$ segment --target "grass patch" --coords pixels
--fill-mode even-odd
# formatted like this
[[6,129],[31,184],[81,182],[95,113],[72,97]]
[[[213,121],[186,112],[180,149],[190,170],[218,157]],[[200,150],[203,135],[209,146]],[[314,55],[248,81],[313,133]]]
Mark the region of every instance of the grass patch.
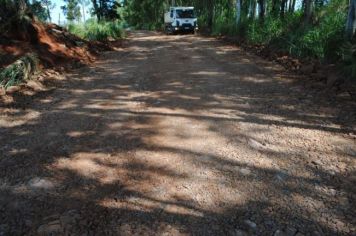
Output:
[[16,61],[12,64],[3,69],[0,73],[0,86],[6,88],[22,83],[24,81],[29,80],[38,69],[38,64],[39,60],[35,54],[27,54]]
[[108,21],[98,22],[92,19],[91,19],[82,24],[69,24],[68,27],[69,32],[89,41],[106,41],[110,39],[117,39],[122,38],[124,37],[124,33],[122,25],[117,21]]

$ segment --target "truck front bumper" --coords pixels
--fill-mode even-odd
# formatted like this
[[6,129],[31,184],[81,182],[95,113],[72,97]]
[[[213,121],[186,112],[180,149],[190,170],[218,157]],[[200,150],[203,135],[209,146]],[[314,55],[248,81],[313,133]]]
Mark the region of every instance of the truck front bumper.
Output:
[[198,29],[197,25],[196,27],[192,26],[175,26],[177,27],[173,27],[173,30],[176,32],[190,32],[198,30]]

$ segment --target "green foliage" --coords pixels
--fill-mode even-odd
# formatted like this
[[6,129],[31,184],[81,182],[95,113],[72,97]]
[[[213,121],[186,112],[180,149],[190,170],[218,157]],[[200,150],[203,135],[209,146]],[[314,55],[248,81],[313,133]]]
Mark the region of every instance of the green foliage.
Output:
[[[272,0],[265,0],[261,1],[251,0],[242,1],[240,23],[236,25],[236,0],[176,0],[176,5],[191,5],[195,6],[199,18],[198,20],[200,28],[210,28],[209,32],[215,35],[221,35],[236,36],[252,44],[261,44],[269,46],[279,51],[283,51],[302,58],[314,58],[333,62],[340,60],[340,47],[345,40],[344,35],[348,2],[347,0],[314,0],[315,6],[311,15],[310,22],[305,20],[305,9],[297,9],[288,8],[288,3],[282,15],[280,4],[284,1],[276,1],[275,12],[272,12]],[[138,28],[151,29],[155,29],[160,28],[163,21],[163,14],[169,7],[170,1],[158,0],[132,0],[130,1],[124,1],[124,15],[129,24]],[[259,18],[259,4],[262,2],[267,5],[266,13],[263,18]],[[212,16],[212,25],[208,23]]]
[[40,20],[44,22],[45,21],[48,19],[48,13],[46,9],[46,8],[43,7],[41,2],[39,1],[33,0],[32,5],[31,3],[29,7],[31,11],[39,20]]
[[28,54],[7,67],[0,72],[0,86],[7,88],[11,86],[16,85],[24,81],[29,80],[36,71],[38,68],[38,58],[33,54]]
[[165,10],[167,10],[169,6],[165,0],[133,0],[125,2],[123,16],[128,23],[136,28],[150,30],[160,29],[163,28],[163,17]]
[[79,20],[81,17],[81,13],[80,9],[79,2],[78,0],[65,0],[63,1],[67,4],[61,7],[61,8],[63,11],[64,15],[66,15],[67,20],[71,22],[75,20]]
[[105,41],[111,38],[116,39],[124,37],[124,32],[120,23],[121,22],[115,21],[107,21],[97,22],[93,19],[89,19],[85,24],[71,24],[68,26],[68,30],[72,33],[78,36],[87,40],[94,41]]
[[[28,17],[32,15],[36,16],[39,20],[44,21],[48,20],[50,16],[49,11],[55,6],[48,0],[36,0],[28,1],[22,0],[24,1],[14,0],[0,0],[0,29],[2,25],[8,24],[14,19],[20,19],[24,17]],[[48,6],[47,10],[44,6]]]
[[120,19],[120,16],[119,11],[120,13],[121,0],[91,0],[93,4],[93,12],[97,17],[100,21],[103,20],[115,20]]
[[335,0],[329,4],[321,7],[319,11],[315,13],[315,17],[316,21],[312,24],[305,25],[300,23],[303,21],[303,12],[299,11],[291,13],[287,13],[283,19],[278,16],[269,15],[261,22],[257,20],[246,19],[237,26],[229,21],[215,24],[214,31],[215,34],[235,35],[245,39],[248,43],[255,44],[260,44],[267,45],[277,50],[287,52],[297,57],[310,58],[315,58],[323,60],[335,61],[340,59],[339,53],[342,42],[345,42],[344,35],[344,31],[346,19],[345,5],[337,4]]
[[349,43],[345,43],[341,50],[342,62],[343,71],[346,77],[347,77],[356,81],[356,45],[351,43],[352,42],[347,42]]

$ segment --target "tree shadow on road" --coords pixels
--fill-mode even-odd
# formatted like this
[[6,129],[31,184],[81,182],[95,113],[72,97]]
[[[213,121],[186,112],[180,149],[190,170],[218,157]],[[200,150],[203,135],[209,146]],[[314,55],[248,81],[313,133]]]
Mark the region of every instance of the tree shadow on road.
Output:
[[[310,137],[312,131],[336,137],[352,132],[353,118],[349,118],[346,125],[339,119],[344,113],[353,114],[349,104],[325,103],[292,82],[278,80],[275,68],[259,67],[259,60],[240,51],[227,50],[225,46],[210,39],[192,40],[187,36],[166,37],[154,34],[147,37],[145,33],[131,43],[130,53],[111,53],[94,67],[73,72],[70,84],[51,93],[52,101],[40,97],[25,109],[15,108],[12,119],[19,120],[17,124],[5,116],[0,127],[0,217],[1,223],[0,234],[35,234],[46,232],[98,235],[108,234],[133,235],[181,234],[204,235],[238,235],[242,232],[260,235],[270,235],[279,229],[309,234],[352,234],[354,229],[355,191],[352,178],[356,175],[352,166],[343,166],[354,161],[353,149],[345,150],[353,140],[336,138],[340,143],[340,153],[336,154],[334,149],[321,150],[322,144],[309,151],[307,146],[284,142]],[[290,136],[265,141],[279,129],[291,129]],[[327,169],[335,163],[323,163],[323,156],[331,156],[342,169]],[[176,43],[183,39],[189,41],[184,49]]]

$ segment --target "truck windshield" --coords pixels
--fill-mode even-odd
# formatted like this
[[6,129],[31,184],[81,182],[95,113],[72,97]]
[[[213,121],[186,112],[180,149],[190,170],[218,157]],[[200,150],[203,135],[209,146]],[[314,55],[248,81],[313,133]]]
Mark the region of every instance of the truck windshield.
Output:
[[185,10],[181,9],[177,9],[176,12],[177,19],[178,18],[195,18],[195,15],[194,10],[190,9]]

